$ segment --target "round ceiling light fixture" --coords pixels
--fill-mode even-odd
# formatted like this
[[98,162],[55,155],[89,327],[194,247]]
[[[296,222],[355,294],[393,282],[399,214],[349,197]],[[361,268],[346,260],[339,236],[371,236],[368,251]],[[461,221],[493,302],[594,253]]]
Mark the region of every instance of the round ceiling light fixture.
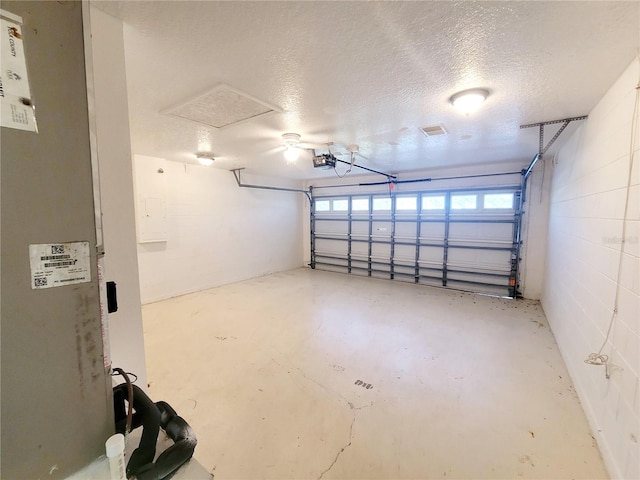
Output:
[[450,102],[466,116],[478,110],[489,95],[490,92],[485,89],[478,88],[474,89],[471,89],[459,92],[450,97]]
[[196,158],[197,158],[199,163],[204,166],[208,166],[212,165],[215,159],[212,153],[202,152],[200,152],[195,154]]
[[284,154],[285,159],[288,164],[292,164],[298,159],[299,153],[298,145],[300,142],[301,135],[294,133],[286,133],[282,135],[283,142],[286,147]]

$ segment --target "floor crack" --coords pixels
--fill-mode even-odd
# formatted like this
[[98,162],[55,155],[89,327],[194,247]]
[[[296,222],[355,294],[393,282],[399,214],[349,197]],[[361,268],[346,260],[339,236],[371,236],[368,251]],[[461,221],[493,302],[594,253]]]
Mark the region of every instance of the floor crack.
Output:
[[369,405],[364,405],[357,407],[351,402],[348,402],[349,406],[351,410],[361,410],[361,409],[373,407],[373,401],[371,401]]
[[313,379],[308,377],[302,369],[298,367],[295,367],[302,376],[305,379],[310,382],[311,382],[325,390],[332,392],[334,391],[327,387]]
[[352,444],[353,427],[356,419],[355,414],[351,423],[349,435],[349,442],[343,447],[340,450],[336,455],[333,461],[329,467],[320,474],[317,480],[321,480],[324,475],[332,469],[337,462],[342,453]]

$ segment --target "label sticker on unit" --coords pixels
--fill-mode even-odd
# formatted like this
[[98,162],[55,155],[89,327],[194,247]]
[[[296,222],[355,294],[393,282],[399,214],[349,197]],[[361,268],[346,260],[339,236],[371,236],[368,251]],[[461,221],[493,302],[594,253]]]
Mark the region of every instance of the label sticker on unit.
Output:
[[5,12],[1,10],[0,27],[0,125],[4,127],[37,132],[35,113],[31,97],[23,41],[22,26],[18,19],[9,19]]
[[87,282],[91,281],[90,254],[89,242],[70,242],[72,243],[44,244],[29,245],[31,272],[31,283],[32,289],[42,289]]

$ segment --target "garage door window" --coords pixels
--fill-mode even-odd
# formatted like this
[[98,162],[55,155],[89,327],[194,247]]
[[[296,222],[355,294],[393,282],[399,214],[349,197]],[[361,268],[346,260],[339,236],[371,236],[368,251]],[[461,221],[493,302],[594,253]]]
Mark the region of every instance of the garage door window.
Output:
[[428,210],[426,211],[435,210],[444,210],[445,206],[445,196],[422,196],[422,210]]
[[315,211],[318,212],[326,212],[330,211],[330,201],[326,200],[317,200],[315,203]]
[[373,198],[373,210],[376,211],[390,211],[391,209],[391,198],[389,197],[385,197],[379,198],[381,197],[377,198]]
[[333,200],[333,211],[336,212],[346,212],[348,209],[348,200],[346,199],[341,199],[337,200]]
[[477,195],[451,195],[451,210],[471,210],[476,209],[477,199]]
[[414,195],[410,197],[397,197],[396,202],[396,209],[398,210],[405,211],[410,210],[408,211],[413,211],[417,210],[417,199]]
[[359,211],[357,212],[364,211],[369,211],[369,199],[365,197],[363,198],[354,198],[352,201],[352,209],[354,212]]
[[514,197],[513,193],[499,193],[497,194],[484,194],[484,200],[483,205],[484,209],[513,209],[513,201]]

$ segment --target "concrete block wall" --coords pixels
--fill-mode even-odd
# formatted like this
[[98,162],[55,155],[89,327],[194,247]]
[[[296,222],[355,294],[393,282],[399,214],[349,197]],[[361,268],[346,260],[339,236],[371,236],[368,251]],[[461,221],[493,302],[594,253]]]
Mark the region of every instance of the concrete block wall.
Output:
[[[138,257],[142,303],[148,303],[225,284],[303,266],[301,209],[306,199],[303,193],[260,190],[239,187],[231,171],[209,167],[166,161],[163,167],[166,185],[167,242],[138,243]],[[279,179],[253,177],[243,172],[242,183],[299,188],[298,183]]]
[[[589,115],[588,119],[565,144],[555,159],[551,189],[549,226],[546,269],[542,304],[599,445],[609,472],[613,478],[640,479],[639,441],[640,437],[640,407],[638,375],[640,370],[640,276],[639,214],[640,144],[638,101],[640,68],[638,58],[632,62]],[[605,340],[616,303],[617,295],[617,314],[603,352],[609,356],[610,378],[606,378],[604,366],[587,365],[584,361],[590,353],[597,352]]]

